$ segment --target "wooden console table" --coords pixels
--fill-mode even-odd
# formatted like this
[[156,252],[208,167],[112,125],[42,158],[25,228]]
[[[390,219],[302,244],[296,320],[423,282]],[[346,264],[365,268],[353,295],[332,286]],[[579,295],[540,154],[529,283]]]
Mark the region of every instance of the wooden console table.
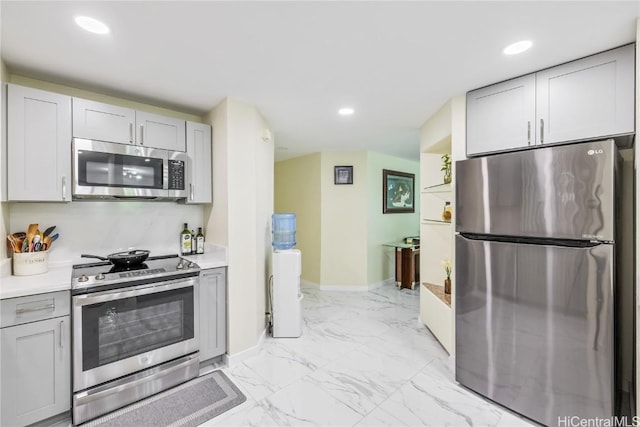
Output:
[[420,282],[420,263],[419,259],[420,251],[420,246],[412,243],[396,242],[383,244],[385,246],[392,247],[396,249],[395,260],[395,276],[396,284],[400,289],[405,288],[413,289]]

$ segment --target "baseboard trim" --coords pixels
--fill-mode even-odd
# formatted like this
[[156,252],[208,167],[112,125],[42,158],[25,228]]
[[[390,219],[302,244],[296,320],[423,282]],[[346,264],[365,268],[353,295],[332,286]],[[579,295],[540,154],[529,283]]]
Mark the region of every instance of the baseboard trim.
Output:
[[225,354],[223,360],[227,367],[232,367],[237,365],[241,363],[248,358],[258,354],[261,349],[266,337],[267,331],[267,327],[265,327],[260,336],[257,342],[254,346],[242,351],[232,355]]
[[395,282],[394,278],[388,278],[388,279],[370,284],[362,285],[322,285],[305,280],[301,280],[301,285],[309,287],[314,287],[320,290],[325,291],[352,292],[366,292],[377,289],[381,287],[389,285],[393,285]]
[[318,288],[321,286],[317,283],[301,279],[300,282],[301,286],[311,287],[315,287]]

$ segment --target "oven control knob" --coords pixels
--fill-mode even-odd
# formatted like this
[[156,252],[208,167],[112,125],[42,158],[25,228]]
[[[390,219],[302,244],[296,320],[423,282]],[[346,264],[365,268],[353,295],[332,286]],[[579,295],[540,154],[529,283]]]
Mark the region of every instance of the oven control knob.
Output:
[[176,267],[176,269],[180,270],[184,268],[184,266],[182,261],[180,261]]
[[189,268],[193,268],[195,265],[195,263],[193,262],[189,262],[188,266]]
[[88,276],[87,276],[83,274],[84,275],[82,275],[78,278],[78,282],[87,282],[89,280]]
[[99,280],[104,280],[105,278],[105,277],[104,273],[100,273],[94,277],[96,278],[94,279]]

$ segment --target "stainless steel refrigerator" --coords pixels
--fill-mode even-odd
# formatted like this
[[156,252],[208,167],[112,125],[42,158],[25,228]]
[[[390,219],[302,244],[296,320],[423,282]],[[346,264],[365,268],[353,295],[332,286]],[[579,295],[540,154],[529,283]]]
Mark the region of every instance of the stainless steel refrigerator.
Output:
[[613,139],[515,152],[459,161],[456,165],[456,378],[459,383],[541,424],[557,425],[575,415],[581,418],[610,417],[615,414],[615,391],[616,353],[614,342],[615,326],[616,178],[620,159]]

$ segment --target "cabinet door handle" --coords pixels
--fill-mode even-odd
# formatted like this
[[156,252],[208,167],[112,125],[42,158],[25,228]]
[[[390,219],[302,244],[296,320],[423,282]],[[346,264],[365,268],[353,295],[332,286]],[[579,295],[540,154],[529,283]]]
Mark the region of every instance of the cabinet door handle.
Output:
[[60,321],[59,323],[60,333],[60,338],[59,340],[60,348],[63,348],[63,335],[64,327],[63,329],[64,323],[64,321]]
[[190,200],[193,201],[194,199],[194,193],[193,184],[190,183],[189,186],[190,184]]
[[528,121],[527,124],[527,135],[528,145],[530,145],[531,141],[531,121]]
[[66,176],[62,176],[62,199],[63,201],[66,200]]
[[20,315],[28,313],[33,312],[48,310],[55,310],[55,303],[45,305],[36,307],[28,308],[19,308],[15,310],[16,315]]
[[540,119],[540,141],[542,145],[544,142],[544,120],[542,119]]
[[130,143],[133,143],[134,141],[134,124],[130,122],[129,126],[130,138]]
[[144,143],[144,125],[140,125],[140,145],[143,145]]

